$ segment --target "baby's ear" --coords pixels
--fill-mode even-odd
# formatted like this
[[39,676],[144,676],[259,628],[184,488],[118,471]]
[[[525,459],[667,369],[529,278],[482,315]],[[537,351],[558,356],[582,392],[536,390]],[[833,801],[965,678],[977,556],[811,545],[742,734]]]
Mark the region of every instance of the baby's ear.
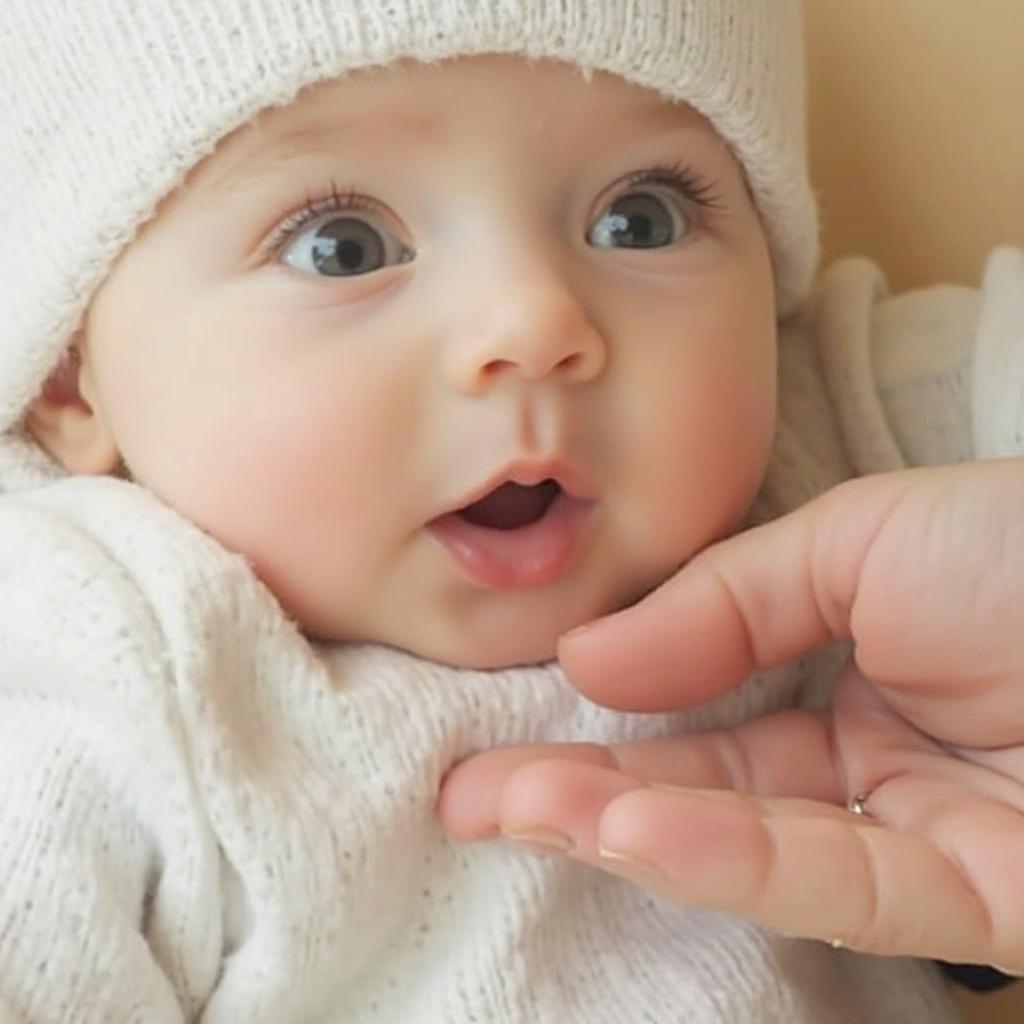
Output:
[[38,443],[70,473],[80,475],[102,475],[115,472],[121,464],[121,458],[111,432],[98,404],[87,353],[83,348],[80,338],[76,337],[58,366],[46,381],[41,393],[29,408],[26,420],[28,430]]

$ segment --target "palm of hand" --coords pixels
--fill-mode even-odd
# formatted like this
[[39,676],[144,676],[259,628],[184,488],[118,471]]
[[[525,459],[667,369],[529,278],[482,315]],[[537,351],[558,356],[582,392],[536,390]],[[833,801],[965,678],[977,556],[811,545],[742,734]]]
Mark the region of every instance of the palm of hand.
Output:
[[[1000,965],[1012,973],[1024,973],[1024,892],[1018,879],[1024,851],[1024,721],[1018,719],[1017,742],[1009,742],[1007,717],[1004,713],[987,722],[968,692],[957,702],[950,697],[952,686],[943,686],[940,707],[930,696],[875,686],[853,665],[840,681],[827,725],[834,739],[837,780],[851,795],[864,794],[868,821],[851,824],[842,865],[850,905],[848,921],[835,923],[850,945],[878,952],[924,955],[955,961],[979,960]],[[805,855],[813,871],[815,853],[812,847]]]

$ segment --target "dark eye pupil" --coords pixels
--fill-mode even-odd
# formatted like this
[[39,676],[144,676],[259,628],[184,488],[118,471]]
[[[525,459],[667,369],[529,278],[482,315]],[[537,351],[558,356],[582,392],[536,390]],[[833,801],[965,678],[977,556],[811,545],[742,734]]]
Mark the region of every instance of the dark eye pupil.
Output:
[[674,220],[664,201],[654,195],[643,193],[635,193],[620,198],[614,202],[592,233],[594,243],[605,247],[614,246],[629,248],[655,248],[670,245],[675,241],[676,229]]
[[317,233],[312,246],[312,260],[317,270],[325,275],[346,276],[371,272],[382,267],[386,260],[385,244],[379,232],[363,221],[352,218],[341,218],[325,224]]

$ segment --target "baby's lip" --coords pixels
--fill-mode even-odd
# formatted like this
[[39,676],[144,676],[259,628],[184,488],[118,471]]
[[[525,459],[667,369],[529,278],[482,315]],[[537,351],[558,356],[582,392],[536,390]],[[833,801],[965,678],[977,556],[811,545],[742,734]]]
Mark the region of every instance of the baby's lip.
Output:
[[[427,530],[449,555],[455,568],[476,587],[492,591],[534,590],[551,585],[571,571],[592,529],[596,492],[582,476],[559,459],[513,461],[466,493],[427,525]],[[514,493],[518,489],[537,488],[531,495]],[[513,493],[494,493],[508,487]]]
[[487,525],[462,512],[447,513],[429,524],[428,531],[449,555],[455,568],[476,587],[492,591],[530,590],[548,586],[570,572],[589,532],[593,502],[574,498],[560,490],[539,516],[517,526]]
[[562,460],[556,459],[518,460],[507,465],[445,508],[437,518],[460,511],[480,501],[504,484],[513,483],[523,486],[534,486],[549,480],[556,482],[565,494],[580,501],[591,502],[596,499],[596,491],[582,475]]

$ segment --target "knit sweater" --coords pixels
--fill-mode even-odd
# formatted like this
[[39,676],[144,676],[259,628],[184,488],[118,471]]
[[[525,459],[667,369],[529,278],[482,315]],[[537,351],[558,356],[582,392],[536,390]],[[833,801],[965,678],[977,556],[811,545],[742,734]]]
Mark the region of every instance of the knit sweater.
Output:
[[[552,739],[622,740],[737,721],[797,701],[827,678],[835,657],[809,658],[753,678],[722,700],[678,717],[629,715],[596,708],[577,696],[554,665],[489,672],[450,669],[375,645],[316,645],[302,636],[246,565],[134,484],[110,479],[74,478],[28,487],[0,498],[0,993],[0,1021],[245,1024],[469,1024],[813,1022],[832,1024],[940,1024],[956,1014],[932,967],[912,960],[875,958],[775,935],[732,916],[689,910],[576,864],[489,843],[458,847],[442,834],[432,811],[442,774],[460,757],[495,744]],[[838,266],[825,280],[814,304],[784,330],[781,342],[781,416],[774,462],[752,517],[770,518],[855,472],[1013,451],[1020,433],[1024,255],[1006,250],[992,259],[983,292],[949,287],[889,300],[876,270],[858,261]]]

